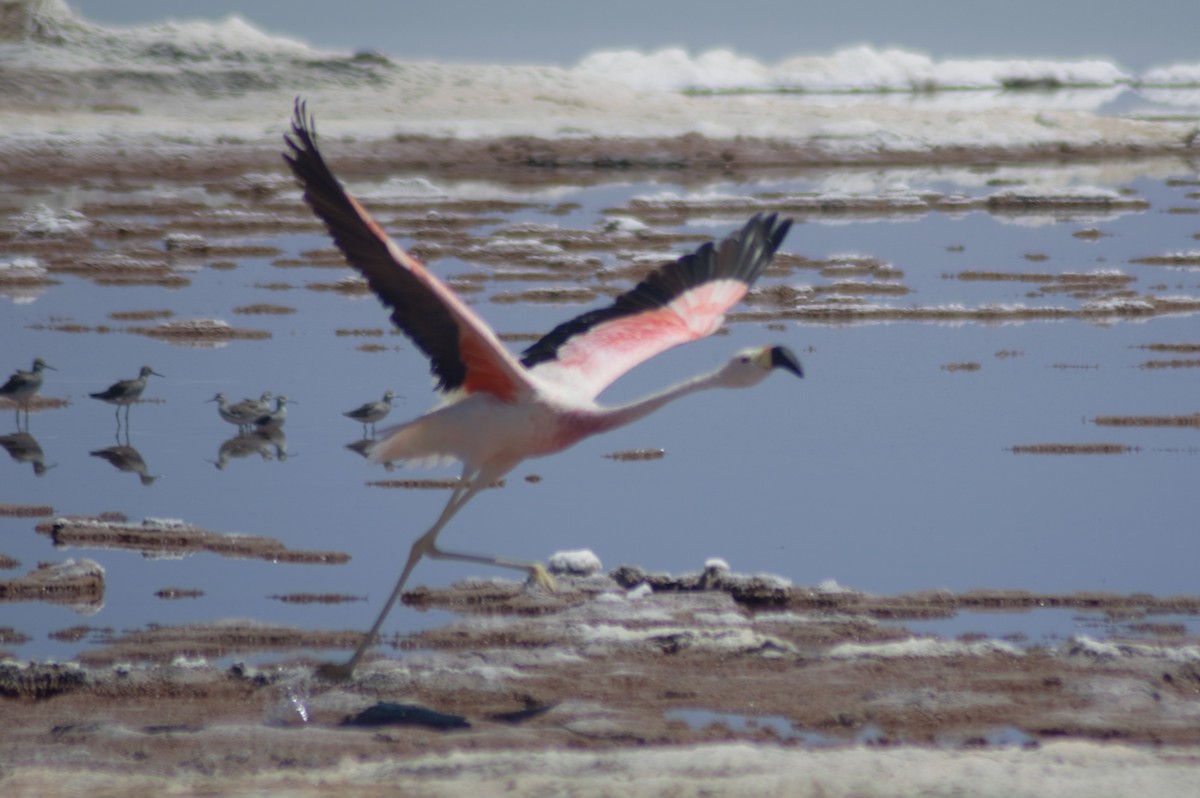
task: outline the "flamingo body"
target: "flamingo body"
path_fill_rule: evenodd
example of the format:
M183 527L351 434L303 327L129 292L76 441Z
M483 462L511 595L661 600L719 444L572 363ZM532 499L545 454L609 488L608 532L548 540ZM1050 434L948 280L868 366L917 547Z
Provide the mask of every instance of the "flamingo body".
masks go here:
M712 334L722 325L725 312L740 300L770 262L792 224L773 215L755 215L738 232L664 265L609 305L561 323L517 357L508 351L491 328L443 282L391 240L356 199L348 194L330 171L317 147L313 120L297 100L284 158L303 189L303 197L321 219L348 262L366 277L371 289L391 311L392 320L430 360L432 374L445 401L426 415L384 431L384 438L366 449L371 462L428 465L457 460L463 463L462 477L434 525L414 543L393 592L363 642L345 665L322 668L323 676L347 678L374 637L417 563L425 556L519 568L546 587L554 584L540 564L440 550L437 534L473 496L527 458L556 453L589 436L633 422L690 393L717 387L751 387L779 368L803 376L798 358L783 346L760 347L741 351L719 368L632 403L612 407L599 405L595 398L616 379L641 362L672 347Z

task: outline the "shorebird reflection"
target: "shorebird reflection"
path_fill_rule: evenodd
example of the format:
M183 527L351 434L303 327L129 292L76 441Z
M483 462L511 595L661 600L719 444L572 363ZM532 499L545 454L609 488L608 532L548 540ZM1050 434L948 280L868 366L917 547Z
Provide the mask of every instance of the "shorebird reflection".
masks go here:
M365 458L369 456L368 452L375 442L373 438L363 438L344 445L346 448ZM394 462L387 462L382 464L387 472L392 472L395 468Z
M142 484L146 486L152 485L159 475L152 475L148 473L148 467L138 450L130 445L117 443L118 445L90 452L91 456L97 457L105 460L119 471L137 474Z
M48 466L44 464L44 453L38 441L28 432L21 431L8 435L0 436L0 447L4 448L12 459L19 463L30 463L36 476L40 477L54 465Z
M285 433L279 428L273 429L257 429L253 432L243 433L228 439L220 445L217 460L211 461L217 469L223 470L232 459L245 458L257 454L265 461L275 460L282 462L288 460L287 441Z

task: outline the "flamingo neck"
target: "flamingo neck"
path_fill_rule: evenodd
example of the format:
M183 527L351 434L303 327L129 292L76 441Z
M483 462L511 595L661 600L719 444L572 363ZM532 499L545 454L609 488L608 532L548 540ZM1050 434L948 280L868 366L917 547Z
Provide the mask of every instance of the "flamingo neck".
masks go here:
M644 418L681 397L700 391L723 386L720 380L721 370L697 376L633 402L605 409L601 412L598 426L595 432L602 432L629 424Z

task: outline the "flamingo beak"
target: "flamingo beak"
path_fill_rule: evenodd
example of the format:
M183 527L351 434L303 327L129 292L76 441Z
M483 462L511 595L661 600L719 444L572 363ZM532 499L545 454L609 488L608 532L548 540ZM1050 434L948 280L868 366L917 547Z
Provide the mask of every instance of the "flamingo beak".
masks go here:
M781 346L776 346L769 349L770 357L770 364L772 368L782 368L794 374L798 377L803 377L803 372L800 361L792 351L785 347Z

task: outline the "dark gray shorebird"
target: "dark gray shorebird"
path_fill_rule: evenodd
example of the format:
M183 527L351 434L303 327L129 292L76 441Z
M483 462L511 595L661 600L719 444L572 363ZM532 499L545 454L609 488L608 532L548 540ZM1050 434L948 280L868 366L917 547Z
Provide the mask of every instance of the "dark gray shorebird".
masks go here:
M628 404L604 407L595 400L606 387L635 366L672 347L713 334L722 326L725 313L743 298L770 263L792 221L758 213L731 235L663 265L612 303L562 323L519 355L510 352L489 325L442 280L393 242L359 202L348 194L326 164L317 146L313 120L298 99L284 157L302 189L304 199L325 224L348 263L364 275L374 293L390 309L393 321L428 358L446 401L424 416L386 431L384 438L371 446L367 457L375 463L462 461L462 475L435 524L415 541L397 581L376 620L346 664L322 665L317 674L332 679L348 678L371 643L418 562L425 557L495 565L523 571L540 584L554 586L541 563L445 551L437 545L437 536L450 519L477 494L527 458L559 452L588 437L632 423L685 396L711 388L750 388L778 369L802 376L801 363L787 347L767 345L742 350L718 368Z
M396 397L394 390L387 390L380 401L365 403L357 408L342 414L347 417L361 423L364 429L364 437L367 433L368 424L370 426L371 434L375 434L375 424L386 417L392 408L392 403Z
M152 375L164 377L149 366L143 366L137 378L118 381L104 391L88 394L93 398L115 405L118 422L120 422L120 409L123 405L126 409L125 418L128 425L129 411L129 406L138 401L146 386L148 376Z
M279 430L286 423L287 413L286 407L290 401L286 396L281 394L276 399L276 406L274 410L265 413L261 413L252 419L251 426L256 430L266 431ZM291 404L298 404L296 401Z
M42 386L44 378L43 369L55 370L39 357L34 360L30 371L17 369L0 388L0 396L8 399L16 403L18 427L20 423L20 412L23 407L26 415L26 424L28 424L29 412L29 402L35 396Z

